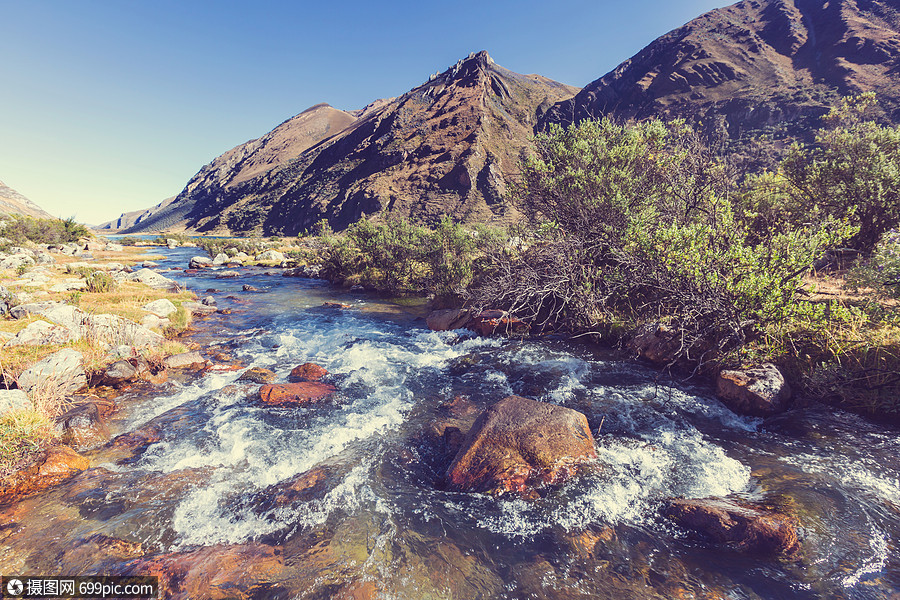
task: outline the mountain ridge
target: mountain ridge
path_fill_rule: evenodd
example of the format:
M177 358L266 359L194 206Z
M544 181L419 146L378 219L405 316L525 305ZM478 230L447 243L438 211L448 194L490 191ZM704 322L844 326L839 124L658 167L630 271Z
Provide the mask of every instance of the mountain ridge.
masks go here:
M22 194L0 181L0 215L18 214L37 218L54 219L57 218L47 212Z

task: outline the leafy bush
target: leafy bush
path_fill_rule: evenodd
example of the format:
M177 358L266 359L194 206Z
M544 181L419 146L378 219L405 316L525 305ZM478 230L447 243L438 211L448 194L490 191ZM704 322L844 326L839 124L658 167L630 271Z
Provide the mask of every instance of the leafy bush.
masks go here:
M802 303L798 301L800 278L825 247L838 243L853 231L844 224L827 217L813 223L783 223L779 229L762 229L733 198L739 196L735 177L726 164L706 149L686 123L651 121L626 127L606 120L587 121L567 129L556 127L535 139L535 156L525 161L516 197L533 224L529 242L524 250L494 257L494 276L484 279L473 295L478 305L504 306L525 317L558 324L578 333L623 320L634 323L665 318L683 335L680 357L700 363L737 348L771 328L791 322Z
M23 243L27 241L42 244L54 244L75 242L82 238L92 237L86 226L76 222L73 217L65 220L55 219L41 219L20 215L5 216L0 227L0 236L8 238L17 243Z
M887 232L875 248L871 256L861 261L849 273L848 282L854 289L867 288L873 290L876 297L900 300L900 231L892 230Z

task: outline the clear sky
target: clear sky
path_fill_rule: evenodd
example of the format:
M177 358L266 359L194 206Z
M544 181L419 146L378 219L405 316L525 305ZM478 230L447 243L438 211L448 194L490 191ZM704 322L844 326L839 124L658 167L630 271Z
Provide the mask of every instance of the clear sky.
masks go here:
M321 2L258 0L254 2L170 0L0 0L0 179L53 214L93 224L117 217L122 212L146 208L180 192L191 176L214 157L239 144L262 135L286 119L321 101L342 109L357 109L378 98L400 95L474 51L487 50L498 64L521 73L536 73L579 87L597 79L660 35L713 8L730 4L727 0L560 0L556 2L469 0L436 3L404 1L384 2L337 1Z

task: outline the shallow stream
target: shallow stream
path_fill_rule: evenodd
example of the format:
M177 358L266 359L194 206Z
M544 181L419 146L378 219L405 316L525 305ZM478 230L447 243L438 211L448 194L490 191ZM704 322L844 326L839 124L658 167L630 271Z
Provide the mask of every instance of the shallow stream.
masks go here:
M152 392L139 388L125 393L109 425L114 434L156 428L161 438L134 452L108 447L87 453L93 467L50 491L3 510L5 526L0 532L0 571L5 574L128 574L155 557L175 556L194 571L184 589L207 589L205 597L274 598L518 599L523 598L815 598L900 599L900 437L898 431L830 410L804 409L767 421L735 416L705 388L675 385L642 366L559 340L524 341L478 337L466 332L429 332L421 308L333 290L324 282L267 275L255 267L236 280L216 280L212 271L197 274L167 273L203 296L210 287L220 306L234 311L202 320L194 340L252 366L269 368L284 382L291 368L306 361L323 365L340 391L336 402L289 409L260 406L254 399L258 386L236 382L242 370L176 378ZM433 422L448 419L448 404L461 395L482 409L513 393L583 411L595 435L599 459L576 478L529 501L444 491L437 485L445 465L428 433ZM803 551L791 559L752 556L700 541L658 514L662 502L675 496L698 498L732 494L777 505L799 516ZM312 469L318 474L308 488L274 501L275 490ZM195 250L162 250L171 265L184 267ZM349 303L349 310L322 308L324 301ZM241 292L247 282L262 291Z

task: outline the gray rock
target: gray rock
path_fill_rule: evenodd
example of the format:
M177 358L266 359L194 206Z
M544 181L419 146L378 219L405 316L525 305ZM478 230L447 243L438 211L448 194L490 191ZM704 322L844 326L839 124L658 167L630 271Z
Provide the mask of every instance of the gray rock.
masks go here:
M168 247L171 248L175 248L179 246L179 242L176 240L172 238L167 238L166 242Z
M52 285L49 289L50 292L57 292L57 293L70 291L84 289L87 285L83 279L78 281L69 281L56 284Z
M195 302L183 302L182 307L189 311L194 315L199 316L204 316L212 314L216 312L215 306L208 306Z
M20 389L14 390L1 389L0 392L0 416L13 412L28 410L32 410L34 407L26 392Z
M67 348L54 353L23 372L17 379L18 387L28 392L43 394L56 398L72 394L86 387L87 379L83 364L83 356L80 352Z
M155 268L159 266L159 263L152 261L145 261L141 264L143 268Z
M102 380L105 385L109 385L115 387L120 386L138 377L138 370L129 360L119 360L110 365L105 371Z
M171 369L201 369L206 367L210 362L201 356L199 352L193 351L170 356L164 359L165 367Z
M56 418L56 428L61 437L63 442L76 450L82 451L98 447L108 441L110 437L108 429L102 420L97 405L93 403L86 403L75 407Z
M138 281L155 289L172 290L177 290L179 286L176 282L157 273L149 269L143 268L136 272L129 274L127 278L130 281Z
M35 264L35 260L30 256L23 254L14 254L0 261L0 269L16 269L22 266L30 266Z
M54 264L56 261L51 254L45 252L41 252L36 254L36 264Z
M169 299L161 299L149 303L143 306L143 310L150 312L159 317L165 318L176 312L177 308Z
M787 403L791 396L791 390L780 371L774 364L766 363L757 367L741 370L724 370L719 373L716 386L716 396L733 411L739 414L755 416L768 416L782 412L787 409Z
M212 295L208 296L202 300L202 304L206 306L216 306L217 303L215 298Z
M190 259L189 268L194 269L198 269L207 268L213 266L213 262L210 258L203 256L196 256Z
M6 343L6 347L25 346L32 346L50 344L64 344L70 341L75 337L72 331L66 327L59 325L55 325L43 320L39 320L30 324L19 332L15 337Z
M285 257L283 253L273 250L268 250L261 253L256 256L256 260L261 261L274 261L281 262L285 260Z
M148 329L164 329L170 325L171 325L171 321L167 318L161 318L154 314L151 314L146 316L142 319L140 325Z
M216 275L216 279L235 278L241 276L240 272L232 270L227 270L221 272Z
M223 253L218 253L215 257L211 263L216 266L223 265L229 262L229 257Z
M105 247L106 252L107 251L114 252L120 252L124 251L124 246L120 244L112 243L108 243Z
M19 319L25 318L31 314L42 314L43 311L51 307L61 306L61 303L55 302L40 302L36 303L25 303L11 308L10 313L14 318Z

